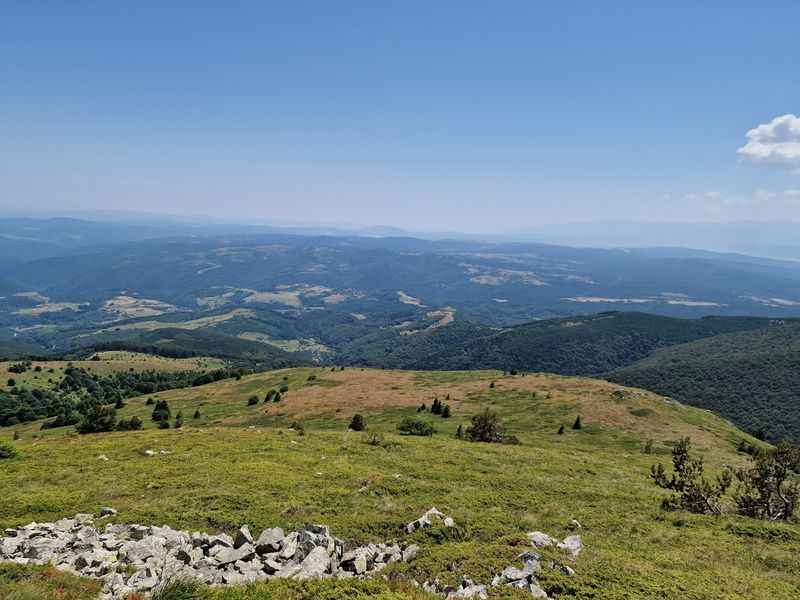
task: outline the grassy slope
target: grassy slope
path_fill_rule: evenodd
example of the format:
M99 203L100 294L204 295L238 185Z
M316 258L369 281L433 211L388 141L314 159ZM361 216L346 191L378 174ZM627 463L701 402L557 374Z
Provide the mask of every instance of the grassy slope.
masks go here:
M741 427L751 431L762 429L774 442L785 437L800 444L800 403L796 394L800 383L800 325L789 322L764 329L721 335L661 350L650 357L610 374L609 379L618 383L646 388L697 406L708 408L732 420Z
M660 511L661 492L647 478L653 460L668 460L668 442L690 433L706 457L710 469L743 460L733 449L742 434L712 413L669 403L650 393L623 390L606 382L551 376L503 377L496 373L421 373L347 370L343 372L297 369L164 393L173 408L187 415L202 394L208 421L195 428L190 418L183 430L158 430L90 436L64 435L34 439L29 431L18 444L23 457L2 464L0 489L8 490L7 501L0 504L0 527L55 518L109 504L120 509L120 520L205 529L232 529L245 522L255 528L325 522L350 543L400 537L402 525L434 505L455 518L463 534L457 540L438 532L414 533L424 548L418 560L395 568L419 579L439 576L449 581L463 573L484 581L515 559L527 530L538 529L563 537L570 518L581 520L586 549L576 564L576 578L542 577L551 590L581 598L794 598L800 588L800 526L761 523L734 517L715 518ZM522 446L501 446L467 443L452 438L457 425L488 404L501 413ZM432 438L407 438L392 433L401 416L415 414L417 402L450 393L454 412L450 420L427 415L440 431ZM365 412L370 430L382 432L393 448L366 445L361 434L345 432L347 420L355 410ZM247 395L281 383L286 375L291 390L282 404L246 407ZM587 425L580 432L554 433L560 423L569 424L579 412ZM299 418L307 425L304 437L278 426ZM641 454L642 442L654 438L658 457ZM131 402L124 412L146 411L143 398ZM220 592L224 598L244 598L235 590ZM164 450L169 453L146 457L144 449Z
M41 366L43 371L36 372L33 368L21 374L8 372L9 367L16 361L0 362L0 389L8 390L7 382L9 378L14 378L18 387L25 387L29 389L44 388L52 388L60 382L68 365L86 369L99 375L105 375L115 372L132 370L137 371L157 370L170 372L211 370L224 367L226 363L219 359L207 357L176 359L130 352L115 352L98 352L99 360L53 361L34 361L32 367Z

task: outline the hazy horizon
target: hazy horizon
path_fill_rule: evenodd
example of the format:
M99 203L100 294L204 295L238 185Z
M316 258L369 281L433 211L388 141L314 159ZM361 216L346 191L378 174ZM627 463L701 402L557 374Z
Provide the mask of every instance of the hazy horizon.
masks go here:
M300 2L288 7L246 3L222 11L180 2L162 8L91 3L41 9L22 4L0 8L0 78L6 91L0 99L0 209L75 213L104 210L202 216L233 222L292 223L355 227L396 227L410 231L516 234L555 224L619 222L676 223L794 222L800 219L800 82L790 74L800 59L800 48L793 40L800 7L790 1L772 5L782 19L769 18L759 6L741 6L733 14L721 3L681 3L660 7L625 2L610 7L581 2L544 7L518 1L491 7L476 3L376 5L356 2L346 14L331 6Z

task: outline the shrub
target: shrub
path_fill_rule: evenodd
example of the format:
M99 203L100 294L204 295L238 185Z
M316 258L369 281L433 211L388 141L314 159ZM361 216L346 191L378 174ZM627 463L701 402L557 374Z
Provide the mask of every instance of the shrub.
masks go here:
M504 428L500 420L499 416L487 407L483 412L472 417L471 426L466 429L466 438L473 441L492 443L499 443L504 441Z
M119 410L125 407L125 404L122 397L120 396L116 398L115 405L115 409Z
M194 419L197 419L201 417L201 414L199 410L200 409L196 410L193 416Z
M15 447L11 444L7 442L0 440L0 459L9 459L14 458L18 456L18 452Z
M418 413L425 412L427 409L427 407L425 403L423 403L418 407L417 412Z
M282 396L280 392L276 392L276 393L273 400L276 403L280 402L282 400Z
M253 406L259 404L259 400L258 396L254 395L248 399L247 405L249 406Z
M308 382L312 382L316 380L317 378L317 376L313 374L311 375L309 375L307 379Z
M158 428L161 429L169 429L170 427L169 421L165 420L160 420L162 421L158 421Z
M289 390L289 386L286 384L282 384L279 390L280 393L284 394L288 392Z
M10 387L15 387L16 385L16 380L13 378L9 378L7 382L7 386Z
M643 453L646 454L652 454L653 452L653 441L652 439L648 439L643 448Z
M146 401L145 405L149 406L154 404L154 399L151 397L149 397Z
M558 435L563 435L565 431L565 428L563 424L561 424L557 432Z
M181 411L179 411L175 418L174 427L175 429L179 429L182 427L183 423L183 416Z
M672 459L674 472L671 478L667 478L664 467L660 464L651 466L651 478L660 487L678 492L662 502L662 508L667 509L681 508L693 513L702 514L722 514L721 498L732 483L732 474L730 470L726 470L712 483L704 478L704 465L701 457L692 457L690 453L691 443L689 438L684 438L675 445L672 452Z
M451 414L450 406L448 405L444 405L442 409L441 416L443 418L450 418Z
M573 431L574 430L581 430L582 428L581 418L579 414L572 426Z
M432 436L435 431L434 427L425 421L416 418L406 417L401 422L397 427L397 428L402 434L420 436Z
M353 416L349 425L349 429L356 431L364 431L366 428L366 424L364 419L362 415L357 413Z
M491 390L495 388L495 381L492 381L489 386Z
M270 389L267 393L264 400L265 403L273 401L274 398L276 394L277 393L275 389Z
M435 398L431 406L431 414L440 415L442 411L442 405L438 398Z
M464 430L463 425L459 424L455 436L458 439L463 439L464 437Z
M13 439L14 441L18 441L20 438L21 437L19 431L14 430Z
M95 401L89 405L77 427L77 431L82 434L87 434L114 431L116 423L116 412L113 407L101 405L100 403Z
M290 425L289 429L293 430L299 435L304 435L305 432L304 427L301 422L295 421Z
M736 511L740 515L774 521L791 519L800 501L800 482L794 480L792 473L800 471L800 451L784 441L774 448L756 455L752 466L746 469L738 469L735 474L739 484L735 497Z
M121 431L125 431L142 430L143 424L140 418L136 416L132 416L129 420L120 420L117 425L117 429Z

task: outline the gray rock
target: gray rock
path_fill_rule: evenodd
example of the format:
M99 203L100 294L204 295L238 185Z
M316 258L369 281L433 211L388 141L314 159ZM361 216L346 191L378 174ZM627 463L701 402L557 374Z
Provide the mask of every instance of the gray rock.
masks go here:
M300 565L300 571L293 577L297 579L307 579L319 577L326 573L330 565L330 557L326 549L318 546L313 549L304 559Z
M536 531L538 532L528 532L527 536L532 545L538 548L542 548L547 547L554 545L555 541L552 537L545 533Z
M415 544L411 544L404 549L402 553L402 561L408 561L416 557L420 547Z
M218 561L220 565L226 565L241 561L246 562L255 558L255 550L251 544L245 544L237 548L225 548L218 554L215 557Z
M579 555L582 549L582 541L580 535L574 535L566 538L561 542L557 546L558 548L571 554L571 556L576 557Z
M234 548L238 548L246 544L253 545L253 538L247 525L243 525L237 532L234 541Z
M109 507L101 507L100 511L100 515L101 517L105 517L114 516L118 514L118 512L116 509Z
M285 539L284 531L280 528L271 528L263 531L255 543L256 550L261 554L280 551L281 547L281 542Z
M285 559L289 559L293 557L297 551L298 545L298 539L299 535L295 532L291 532L283 541L282 546L282 550L280 556Z

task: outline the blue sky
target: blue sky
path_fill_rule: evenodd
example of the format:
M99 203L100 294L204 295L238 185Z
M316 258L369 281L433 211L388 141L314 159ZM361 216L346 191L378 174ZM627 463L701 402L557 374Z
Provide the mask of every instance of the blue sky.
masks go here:
M395 225L408 228L473 231L518 231L548 223L611 220L691 221L800 220L800 118L774 119L800 113L799 43L800 5L796 2L612 2L464 2L96 2L0 2L0 208L34 210L124 209L252 220Z

